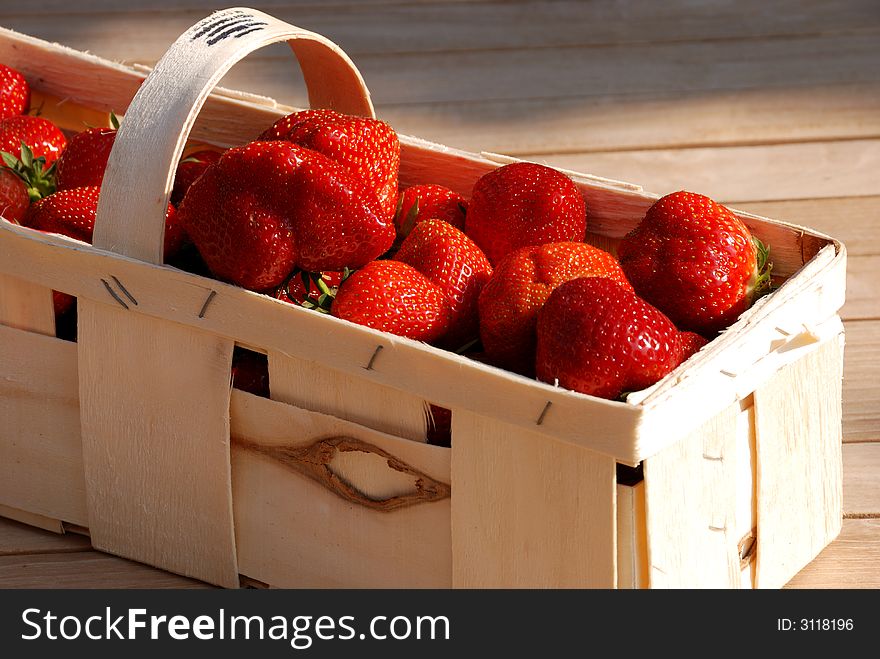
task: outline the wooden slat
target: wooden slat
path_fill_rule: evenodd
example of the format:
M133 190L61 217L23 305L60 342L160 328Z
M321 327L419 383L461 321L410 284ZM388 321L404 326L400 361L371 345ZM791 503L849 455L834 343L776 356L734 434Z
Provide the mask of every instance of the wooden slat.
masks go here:
M841 418L840 381L842 374L842 341L830 340L792 364L782 369L765 385L754 392L758 473L757 471L757 561L756 588L779 588L809 562L839 533L842 515Z
M878 484L878 474L880 474L880 442L846 444L843 448L843 508L844 516L858 517L863 516L880 517L880 484Z
M871 255L869 256L858 256L848 259L847 268L847 281L846 302L841 312L841 316L846 320L880 319L880 255Z
M51 290L20 278L0 273L0 325L6 326L38 333L48 336L55 337L55 318Z
M645 499L645 487L643 481L631 486L617 484L617 563L618 589L637 589L648 588L649 580L647 552Z
M880 255L880 196L817 199L813 198L781 201L746 202L736 202L736 209L775 219L813 228L829 235L843 242L846 246L849 259L859 256Z
M377 104L420 104L532 98L576 98L636 94L710 93L772 87L820 87L827 84L856 83L871 85L880 81L880 71L864 63L874 57L877 34L848 35L749 40L747 49L738 41L701 42L666 44L636 44L623 47L565 47L529 50L501 50L357 56L357 64L368 83ZM289 104L304 106L305 96L301 89L293 90L289 54L280 52L275 56L254 56L239 64L224 79L222 85L270 96Z
M80 298L78 310L78 362L83 448L89 513L87 521L94 547L228 587L239 586L233 529L229 442L229 417L230 373L233 342L201 331ZM143 301L148 292L132 289Z
M819 556L796 575L785 587L789 588L880 589L880 519L844 519L840 536L826 548Z
M637 183L647 190L661 195L684 188L705 194L721 202L736 205L741 201L754 201L860 196L877 196L880 191L880 178L875 175L880 166L880 140L855 140L772 145L637 151L583 154L538 154L528 158L564 168Z
M433 486L427 479L450 485L450 450L389 436L343 420L235 391L232 397L232 461L236 536L241 574L278 587L448 587L452 584L449 487ZM326 450L311 453L309 447L320 446L321 440L348 437L360 446L377 447L421 475L424 497L407 506L393 507L418 490L413 473L403 473L385 457L360 449L332 455L326 471L307 470L307 463L326 455ZM354 497L344 498L329 488L330 474L356 491Z
M6 519L0 519L0 556L49 553L55 553L90 550L91 546L88 538L80 535L72 534L59 534L32 527L19 522Z
M612 459L580 447L563 444L546 436L461 410L452 411L452 517L453 587L466 588L516 587L539 588L585 587L610 588L616 585L615 508L615 464Z
M88 524L79 413L76 344L37 334L0 326L0 362L2 369L0 380L0 468L0 504L84 526Z
M738 532L737 515L737 500L741 493L749 500L752 492L751 478L742 483L738 483L737 418L742 412L737 402L687 436L644 462L649 584L654 588L740 588L740 561L737 548L743 534ZM744 440L748 445L750 435L747 431Z
M373 383L366 379L330 369L319 363L269 351L269 370L271 399L295 405L301 408L336 416L382 432L421 442L426 441L427 419L427 405L424 400L401 391Z
M63 553L46 553L27 555L0 556L0 588L161 588L207 588L207 584L168 573L142 564L94 551L78 551Z
M797 141L878 137L880 122L876 110L880 96L880 86L873 84L827 84L818 87L794 88L786 87L733 91L613 94L597 97L484 100L422 104L384 103L381 95L375 96L379 115L399 131L468 150L484 150L518 155L733 145Z
M877 385L877 374L880 370L880 319L869 321L851 321L846 324L846 342L844 364L843 408L844 412L844 441L875 441L880 439L880 389Z
M481 49L532 48L571 45L631 44L650 42L792 36L807 34L859 33L877 26L877 14L870 0L850 1L845 12L833 10L820 0L781 0L769 12L761 1L717 0L708 4L676 3L623 5L612 0L581 2L576 0L532 1L509 3L428 1L386 2L282 2L256 2L276 17L324 34L356 55ZM40 1L41 14L34 13L34 4L17 8L14 13L0 10L6 26L53 40L70 40L73 47L91 48L107 57L156 58L156 52L218 3L214 2L127 2L125 14L112 1L66 4L59 0ZM133 43L119 38L130 26L135 20L145 37ZM671 14L687 11L687 20L670 20ZM93 18L100 12L100 24Z

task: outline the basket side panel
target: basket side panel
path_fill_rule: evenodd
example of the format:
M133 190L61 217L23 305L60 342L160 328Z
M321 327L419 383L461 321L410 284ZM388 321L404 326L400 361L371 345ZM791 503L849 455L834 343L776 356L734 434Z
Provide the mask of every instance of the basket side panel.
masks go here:
M310 410L343 418L379 431L417 441L425 442L426 437L426 404L424 400L411 394L371 382L365 378L353 376L327 367L320 363L286 355L270 350L269 355L270 388L272 399ZM365 369L373 366L369 361L363 365Z
M49 336L55 337L55 320L52 296L52 290L23 279L0 273L0 324Z
M778 588L785 584L839 534L842 522L842 449L841 402L843 334L826 341L817 349L807 353L796 362L782 369L768 382L755 392L758 468L758 537L756 586L760 588Z
M490 418L460 410L453 410L452 443L453 500L452 505L453 587L464 588L612 588L616 586L616 563L615 462L613 458Z
M79 412L76 345L37 334L0 326L0 362L2 369L0 386L0 504L23 511L84 526L88 523Z
M618 589L638 589L647 588L649 583L648 572L645 503L645 486L643 481L634 485L617 484L617 525Z
M258 397L234 389L231 402L233 494L240 573L274 587L448 588L451 584L450 481L450 450L381 433L345 420Z
M81 298L79 302L79 374L83 449L89 511L89 527L94 547L218 585L233 587L239 586L233 534L229 445L229 407L232 342L197 330ZM131 290L133 297L148 295L150 291Z
M649 575L651 588L738 588L740 584L740 563L737 548L740 537L736 529L737 493L737 417L740 412L740 404L733 404L698 429L644 462L646 499Z

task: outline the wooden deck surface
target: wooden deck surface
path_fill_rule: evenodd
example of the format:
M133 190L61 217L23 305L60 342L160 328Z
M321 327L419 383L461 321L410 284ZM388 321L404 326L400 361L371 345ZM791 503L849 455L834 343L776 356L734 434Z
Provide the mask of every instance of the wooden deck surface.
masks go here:
M687 187L747 211L817 228L845 242L849 253L847 302L843 310L847 334L844 388L844 518L842 535L790 583L790 587L880 588L880 349L880 4L875 0L780 0L771 4L760 0L580 1L334 0L269 0L252 5L333 39L352 56L370 87L379 115L401 132L469 150L500 152L638 184L660 194ZM153 64L180 32L218 6L217 0L33 0L0 5L0 25L126 63ZM199 587L203 584L92 550L86 538L72 534L60 536L0 519L0 587ZM284 46L266 48L231 70L223 85L270 96L295 106L307 104L294 60Z

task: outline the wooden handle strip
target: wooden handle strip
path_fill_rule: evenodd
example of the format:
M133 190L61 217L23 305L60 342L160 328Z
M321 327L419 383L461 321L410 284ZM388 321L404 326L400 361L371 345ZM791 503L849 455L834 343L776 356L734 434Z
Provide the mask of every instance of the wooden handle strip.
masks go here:
M124 121L118 132L103 181L94 233L94 246L152 263L161 264L163 260L164 217L178 161L199 111L212 90L231 67L251 52L272 43L287 41L299 61L312 108L331 108L343 113L375 117L369 93L357 68L340 48L322 36L285 23L259 11L245 8L234 8L215 13L191 27L168 50L144 82L126 112ZM255 127L255 139L260 129Z

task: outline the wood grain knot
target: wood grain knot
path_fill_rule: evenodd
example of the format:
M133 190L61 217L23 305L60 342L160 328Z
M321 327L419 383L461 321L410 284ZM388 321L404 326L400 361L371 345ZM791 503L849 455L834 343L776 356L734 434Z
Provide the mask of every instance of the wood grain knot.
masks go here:
M292 471L304 475L317 482L347 501L381 512L390 512L415 505L442 500L451 496L451 485L436 480L375 445L350 437L331 437L317 440L313 443L305 446L266 446L242 437L233 437L232 441L236 446L261 455L282 465ZM412 477L412 490L404 493L385 497L369 496L333 468L333 461L342 453L359 452L381 457L389 469Z

